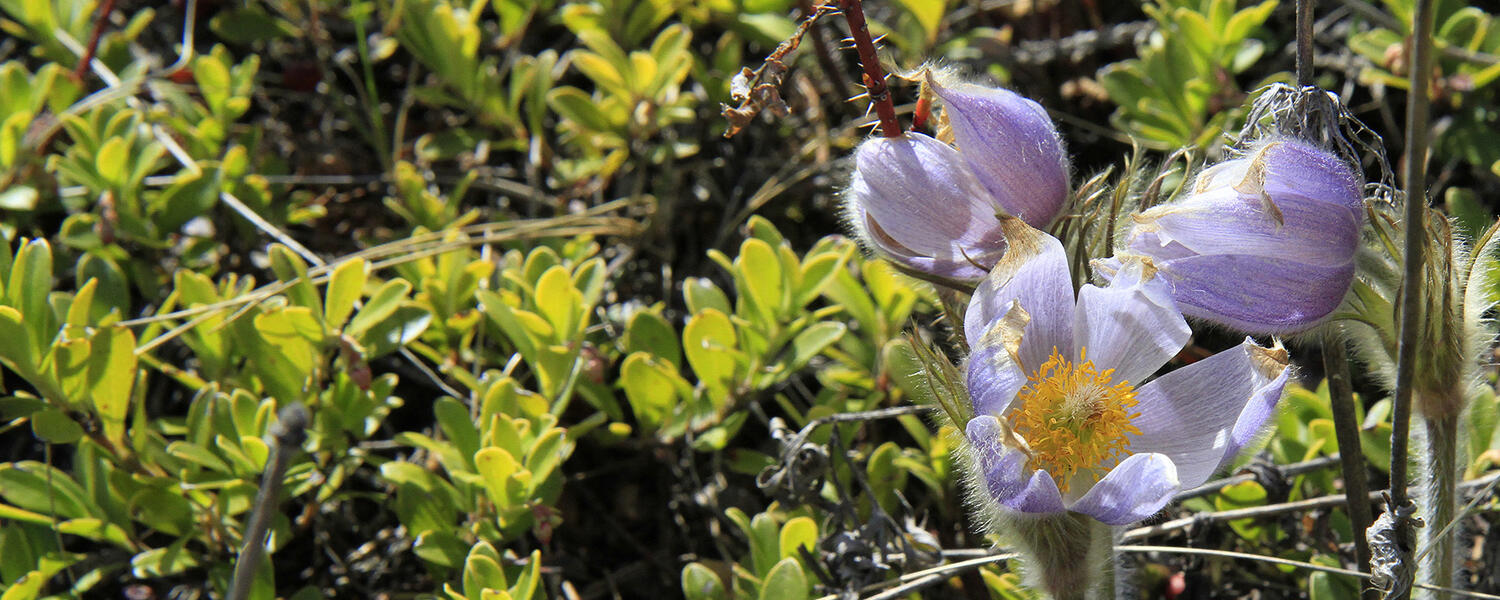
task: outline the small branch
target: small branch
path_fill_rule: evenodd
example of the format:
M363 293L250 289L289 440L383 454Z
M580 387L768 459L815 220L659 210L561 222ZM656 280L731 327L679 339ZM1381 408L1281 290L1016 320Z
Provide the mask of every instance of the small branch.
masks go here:
M292 457L306 439L306 427L310 416L301 404L292 404L281 409L278 413L278 420L267 433L271 448L270 455L244 536L244 545L235 566L228 600L244 600L248 598L259 564L265 553L266 536L274 509L277 504L283 477Z
M1152 552L1190 554L1256 561L1290 566L1298 568L1366 579L1370 578L1371 574L1357 571L1270 556L1206 548L1187 548L1183 547L1122 545L1117 547L1117 551L1147 553ZM1500 595L1465 591L1447 587L1423 584L1416 584L1417 588L1440 591L1464 597L1496 600L1500 600Z
M902 129L897 119L883 71L862 10L862 0L840 0L839 5L849 26L851 35L859 54L861 65L864 71L863 82L869 93L869 98L878 116L883 136L889 138L902 136Z
M1369 497L1365 458L1361 446L1342 326L1337 324L1330 324L1325 328L1323 338L1323 357L1335 427L1335 434L1340 453L1345 495L1347 499L1347 512L1353 532L1356 564L1363 568L1368 568L1371 556L1368 540L1363 534L1374 521L1370 503L1355 500ZM1373 598L1373 590L1366 589L1364 595Z
M1428 140L1429 87L1432 58L1431 34L1434 8L1432 0L1417 0L1413 29L1410 81L1406 120L1405 211L1405 253L1396 385L1392 420L1393 424L1390 471L1392 508L1405 507L1410 501L1407 494L1407 464L1412 403L1412 386L1418 342L1423 294L1421 289L1426 239L1425 213L1427 205L1425 168ZM1396 533L1398 544L1408 549L1414 547L1412 525L1408 520L1400 520ZM1391 590L1387 597L1393 600L1404 600L1410 596L1410 588Z
M1134 528L1125 532L1123 539L1129 541L1185 529L1197 523L1205 523L1271 516L1292 512L1345 505L1347 501L1346 495L1336 494L1290 502L1198 514L1153 525ZM1489 491L1488 486L1500 480L1500 471L1495 471L1485 476L1464 482L1459 487L1465 490L1477 488L1485 488L1484 494ZM1366 497L1370 503L1381 501L1381 491L1372 491Z
M88 71L89 67L95 56L103 31L114 8L115 0L104 0L96 16L94 26L87 45L73 74L76 80L81 81Z
M754 71L744 67L731 81L731 97L740 104L736 106L721 105L721 113L729 122L729 127L723 137L730 138L739 133L763 108L781 116L789 115L789 109L780 95L779 88L785 75L789 68L785 62L789 54L798 48L803 37L818 20L834 11L832 5L822 3L802 21L791 37L783 41Z
M1178 502L1191 498L1210 494L1232 485L1249 481L1255 481L1258 477L1252 473L1244 473L1209 482L1196 487L1180 492L1174 496L1173 501ZM1336 454L1329 456L1316 458L1306 461L1276 467L1283 477L1291 477L1324 468L1339 462L1340 456Z

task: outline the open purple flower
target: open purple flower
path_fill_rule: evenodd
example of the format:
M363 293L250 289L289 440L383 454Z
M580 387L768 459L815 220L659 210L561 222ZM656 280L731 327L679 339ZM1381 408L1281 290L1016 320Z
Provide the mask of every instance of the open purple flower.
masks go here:
M1011 248L974 293L963 326L973 349L966 369L973 416L966 426L978 496L985 505L1013 512L1040 514L1076 511L1113 526L1138 521L1162 509L1179 489L1200 485L1253 438L1278 403L1287 379L1287 354L1282 348L1263 348L1248 338L1240 345L1142 384L1184 346L1191 333L1163 283L1145 262L1132 262L1118 272L1108 288L1085 285L1074 299L1067 258L1059 240L1008 217L1001 224Z
M1256 334L1301 332L1318 323L1338 307L1349 289L1355 273L1354 261L1363 221L1362 182L1350 166L1330 152L1301 141L1287 139L1264 142L1246 157L1220 163L1200 173L1190 194L1180 202L1156 207L1137 215L1122 254L1148 256L1169 284L1172 296L1184 314ZM1097 262L1096 271L1107 279L1121 266L1118 259Z
M856 168L846 195L847 218L865 242L883 256L914 275L943 282L973 282L982 279L1006 249L997 215L1017 216L1036 227L1045 227L1057 217L1068 195L1067 157L1055 127L1040 105L1007 90L954 82L942 83L929 74L929 84L943 102L957 148L915 131L893 138L871 138L856 150Z

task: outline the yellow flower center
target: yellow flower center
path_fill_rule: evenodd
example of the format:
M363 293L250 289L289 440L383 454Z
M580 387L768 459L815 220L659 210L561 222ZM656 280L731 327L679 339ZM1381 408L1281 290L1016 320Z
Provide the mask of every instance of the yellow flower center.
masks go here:
M1067 493L1071 482L1080 474L1090 477L1091 485L1129 453L1126 448L1130 443L1126 435L1142 433L1131 423L1141 413L1129 411L1137 404L1134 388L1126 381L1111 381L1112 369L1099 372L1083 350L1080 363L1076 364L1064 358L1054 348L1048 360L1028 378L1028 383L1017 395L1008 414L1010 427L1024 443L1022 449L1029 457L1027 468L1045 470L1050 473L1063 493Z

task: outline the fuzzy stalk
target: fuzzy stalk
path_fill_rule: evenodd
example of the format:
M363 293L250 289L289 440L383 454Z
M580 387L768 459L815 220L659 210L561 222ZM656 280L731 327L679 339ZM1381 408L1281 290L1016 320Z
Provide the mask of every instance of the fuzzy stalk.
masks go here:
M1342 325L1332 324L1325 327L1323 334L1323 356L1335 426L1335 432L1339 450L1346 497L1346 509L1354 536L1356 564L1361 571L1369 569L1371 554L1368 541L1363 534L1373 521L1366 469L1366 461L1362 449L1356 412ZM1376 597L1374 589L1364 589L1361 597L1371 600Z
M1114 553L1114 532L1112 528L1082 514L1069 512L1031 517L1018 517L1009 523L1013 543L1021 555L1031 585L1044 591L1054 600L1114 600L1116 581L1113 565Z
M1412 381L1417 353L1423 351L1418 342L1419 321L1421 317L1422 275L1427 228L1424 221L1427 207L1426 166L1428 143L1429 89L1432 61L1432 27L1434 16L1434 0L1417 0L1413 27L1410 84L1406 118L1406 167L1404 175L1405 209L1405 257L1395 393L1393 399L1390 486L1391 507L1407 506L1407 460L1412 399ZM1402 520L1397 524L1396 539L1408 549L1414 537L1410 521ZM1410 596L1410 588L1392 590L1387 597L1393 600L1404 600Z
M1458 419L1457 413L1425 418L1427 452L1423 458L1430 478L1424 487L1424 519L1428 525L1423 530L1422 552L1425 558L1419 568L1425 573L1420 579L1434 586L1453 587L1455 578L1455 548L1459 527L1447 527L1456 516L1456 487L1458 475L1457 457ZM1424 590L1423 597L1432 600L1449 600L1452 596L1448 591Z

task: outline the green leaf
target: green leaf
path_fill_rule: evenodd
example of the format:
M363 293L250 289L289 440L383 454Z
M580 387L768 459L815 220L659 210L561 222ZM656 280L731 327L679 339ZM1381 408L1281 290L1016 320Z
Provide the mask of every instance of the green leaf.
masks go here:
M31 418L31 424L33 432L37 437L45 442L55 444L71 444L77 442L84 434L82 427L64 411L59 409L47 409L33 414Z
M608 132L615 129L609 118L601 111L599 103L583 91L573 87L566 86L553 89L547 96L548 105L561 116L576 123L585 129L595 132Z
M434 403L434 411L437 421L444 433L457 449L459 455L464 457L469 469L474 469L472 458L478 451L480 446L479 432L470 418L468 409L455 399L445 397Z
M524 499L514 492L517 476L524 471L521 466L509 452L495 447L481 449L474 457L474 462L481 477L481 481L491 500L500 508L507 508Z
M361 296L369 271L368 263L363 258L356 258L342 263L334 270L327 286L324 310L324 322L327 327L335 329L341 328L353 310L355 304Z
M295 37L301 32L289 21L271 16L254 4L246 7L232 8L220 11L210 20L209 27L220 39L237 44L246 44L286 37Z
M309 308L296 306L257 315L254 320L256 329L264 339L278 351L281 357L285 358L305 373L310 372L319 356L318 345L322 343L324 335L323 329Z
M391 315L407 297L412 288L411 284L403 279L394 279L382 285L361 308L345 329L345 333L362 341L361 335L375 325Z
M808 598L809 584L798 559L788 558L782 560L775 565L767 576L758 596L759 600L804 600Z
M934 43L945 12L947 2L943 0L897 0L897 2L915 18L924 33L926 43L930 45Z
M92 337L92 350L89 357L88 378L93 408L104 425L106 437L117 445L124 445L125 418L129 411L133 387L137 372L136 341L133 333L127 328L115 326L101 329Z
M735 329L730 319L726 314L715 309L706 309L693 317L683 329L683 348L688 362L700 381L710 390L711 396L723 399L736 384L741 354L737 349L737 338Z
M582 294L572 285L572 279L566 267L559 265L547 270L539 279L536 285L534 298L538 312L550 323L555 333L552 343L568 343L582 333L582 327L586 322L584 311Z
M711 569L701 563L695 562L684 566L681 577L681 587L686 600L726 600L728 596L721 578Z
M797 370L803 367L812 359L843 336L847 328L844 324L835 322L825 321L814 324L801 332L792 341L793 354L789 366L789 370Z
M739 257L733 262L739 279L744 282L747 289L742 291L750 298L767 325L777 323L781 307L786 303L788 290L784 287L782 264L773 247L764 241L756 238L749 238L742 243Z
M52 256L49 244L41 238L24 242L16 257L8 283L7 298L10 305L18 309L31 333L30 340L33 356L40 356L58 332L51 318L51 309L46 299L52 288Z
M1449 187L1444 194L1445 206L1448 213L1456 219L1461 230L1465 233L1466 239L1477 240L1493 222L1494 218L1475 192L1469 188Z
M659 313L648 311L639 311L631 319L625 334L625 353L646 352L665 360L680 369L682 362L682 354L677 334L670 324Z
M818 534L818 527L814 520L805 516L789 519L781 528L779 540L780 558L797 558L801 556L798 547L804 547L816 557Z
M270 248L269 255L272 269L280 281L288 286L284 292L294 305L308 309L319 316L323 314L321 298L309 280L307 266L301 257L282 244L273 244Z
M683 290L684 300L690 313L697 314L709 309L714 309L728 315L733 312L732 306L725 293L707 278L687 278L683 283Z
M32 347L31 334L22 322L22 315L15 309L8 306L0 306L0 360L26 378L36 377L35 351Z
M128 138L120 137L112 137L107 140L99 150L95 162L95 167L101 179L107 184L114 187L121 187L126 183L127 175L127 167L126 162L130 154L130 142Z
M677 391L678 383L673 379L680 379L673 367L648 353L639 352L629 355L621 366L620 381L640 428L645 431L656 431L674 410L679 399Z

